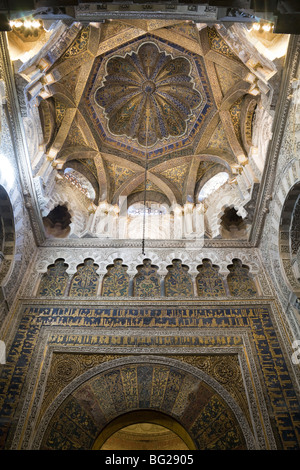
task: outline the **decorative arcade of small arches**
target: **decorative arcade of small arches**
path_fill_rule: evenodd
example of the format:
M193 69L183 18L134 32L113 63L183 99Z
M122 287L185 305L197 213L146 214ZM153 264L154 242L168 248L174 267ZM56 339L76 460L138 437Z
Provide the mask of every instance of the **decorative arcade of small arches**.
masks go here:
M127 272L128 266L124 264L121 258L114 259L113 263L107 266L107 271L102 280L97 272L98 265L90 258L85 259L83 263L78 265L76 273L71 277L67 272L68 264L61 257L48 267L47 272L43 274L37 293L38 296L50 296L89 297L93 296L114 297L159 297L163 296L170 297L194 297L194 282L196 286L196 295L203 298L212 298L228 296L239 297L251 297L257 295L258 291L255 281L249 271L249 267L236 258L227 267L229 274L224 278L219 272L219 267L208 258L204 258L201 265L197 266L198 274L195 278L189 273L189 266L182 263L181 259L173 259L172 264L166 267L168 272L165 276L160 276L158 272L158 266L152 264L151 260L146 257L141 264L136 267L137 272L132 280Z

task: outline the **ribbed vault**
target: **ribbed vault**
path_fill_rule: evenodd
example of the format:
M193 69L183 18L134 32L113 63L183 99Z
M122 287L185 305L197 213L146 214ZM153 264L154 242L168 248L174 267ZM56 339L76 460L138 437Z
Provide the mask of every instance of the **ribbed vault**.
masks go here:
M201 165L204 161L220 167L232 177L240 172L248 160L248 151L251 146L252 122L256 107L260 100L260 93L256 85L257 78L249 68L236 54L215 27L207 26L199 30L193 22L164 21L162 25L158 22L107 21L103 24L77 27L78 31L70 36L69 43L64 44L65 52L54 60L46 52L38 57L35 66L42 69L39 96L39 108L48 158L53 159L53 166L61 172L68 167L79 169L79 162L85 176L89 179L95 190L94 204L104 201L116 204L120 196L128 196L143 184L146 154L149 159L148 178L172 203L184 204L188 201L194 202L199 175L204 176ZM32 69L32 61L22 66L20 73L28 79ZM31 86L30 81L26 92L35 99L36 81ZM88 161L89 171L83 167L84 161ZM110 167L113 160L115 167ZM146 132L146 121L149 126Z

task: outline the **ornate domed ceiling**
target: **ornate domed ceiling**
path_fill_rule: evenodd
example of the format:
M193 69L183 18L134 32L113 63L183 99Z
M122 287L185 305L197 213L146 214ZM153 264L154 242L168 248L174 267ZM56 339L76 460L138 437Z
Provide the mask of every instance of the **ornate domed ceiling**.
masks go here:
M168 47L150 36L145 36L145 38L132 42L111 56L107 61L101 58L96 66L98 70L89 98L91 109L97 116L97 123L101 128L104 121L104 143L110 140L113 147L118 148L123 144L127 144L135 155L143 158L145 154L145 147L149 149L149 156L153 158L171 152L175 145L182 147L188 146L193 141L187 137L195 133L200 120L212 108L213 102L207 87L205 92L200 76L204 76L199 64L190 60L186 52L181 48ZM98 88L98 82L104 82L102 86ZM103 113L107 121L103 119Z
M261 55L247 39L244 26L235 25L235 36L223 26L199 24L190 21L128 20L108 20L101 23L92 23L87 26L76 23L53 32L38 53L19 67L18 73L26 82L26 97L29 107L37 106L42 126L45 155L62 179L66 169L82 174L92 186L94 211L100 203L118 204L120 197L130 198L134 201L142 200L146 180L147 198L171 204L197 203L199 192L208 179L220 172L228 172L227 186L234 184L239 175L243 174L244 205L253 203L253 189L259 182L264 163L264 156L257 156L251 149L260 147L253 127L262 108L262 102L267 102L274 89L268 84L277 71L273 62ZM145 166L148 175L145 181Z

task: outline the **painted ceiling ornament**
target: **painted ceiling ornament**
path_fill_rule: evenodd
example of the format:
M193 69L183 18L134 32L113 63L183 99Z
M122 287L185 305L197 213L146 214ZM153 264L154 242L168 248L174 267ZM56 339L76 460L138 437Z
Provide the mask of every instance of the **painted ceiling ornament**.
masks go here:
M129 138L135 140L142 146L151 146L162 140L184 135L187 129L187 122L192 115L194 110L200 106L203 100L202 95L195 89L193 80L190 75L191 69L191 63L184 57L173 57L160 49L152 42L142 43L137 52L123 56L114 56L107 61L106 75L102 86L95 90L95 102L104 109L108 120L108 126L111 133L115 135L125 135ZM147 113L150 117L149 122L148 137L146 131L146 119L141 119Z

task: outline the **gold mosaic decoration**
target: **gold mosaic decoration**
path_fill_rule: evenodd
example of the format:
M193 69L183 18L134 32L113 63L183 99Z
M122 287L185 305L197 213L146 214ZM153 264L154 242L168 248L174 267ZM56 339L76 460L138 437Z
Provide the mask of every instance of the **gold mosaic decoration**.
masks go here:
M66 110L66 106L64 103L57 99L55 99L55 103L56 121L56 125L59 127L61 124L64 118Z
M122 264L122 259L115 259L113 265L107 266L107 274L104 275L102 286L102 295L109 297L119 297L128 296L129 292L129 276L127 273L128 266Z
M193 22L183 22L185 23L175 24L177 25L172 25L166 28L172 32L177 35L181 35L196 42L200 41L199 40L199 32L196 26Z
M83 264L78 266L76 274L72 278L69 295L73 297L88 297L97 295L98 283L98 279L99 277L96 272L98 265L95 264L92 259L86 259Z
M231 107L227 117L224 111L221 122L216 123L218 110L227 91L246 76L247 67L240 61L215 27L202 27L200 34L194 22L176 21L154 20L123 21L119 20L106 21L98 28L84 26L62 56L53 57L53 62L45 78L50 80L55 108L40 106L44 114L44 133L50 155L53 148L58 164L63 165L70 156L65 148L79 146L88 150L92 148L101 155L110 154L109 161L104 161L107 171L104 175L93 168L92 172L102 189L104 180L107 185L106 199L112 205L119 194L125 196L145 189L140 183L134 188L134 176L143 173L146 155L151 163L148 169L157 177L162 177L162 184L146 182L148 191L155 191L165 195L167 199L186 203L186 185L190 163L183 163L185 159L203 154L209 149L211 161L205 167L210 170L216 157L224 159L224 163L235 167L243 148L242 142L251 143L252 123L250 108L245 122L241 123L241 101L237 100ZM191 174L188 182L190 195L196 195L196 183L206 171L201 163L195 182ZM206 43L209 61L203 58L200 37L206 35L208 39ZM77 27L69 30L72 37ZM116 164L112 164L114 155L118 159ZM146 133L146 121L149 125ZM90 179L95 188L95 181Z
M219 122L210 139L208 146L209 147L221 150L224 150L230 153L232 153L232 151L226 135L226 133L221 122Z
M187 122L194 112L202 103L203 99L201 94L198 90L191 73L191 65L189 60L182 56L174 57L162 50L150 40L141 44L137 50L123 56L119 53L109 59L106 65L106 74L101 85L95 91L94 98L97 106L104 109L110 134L117 136L124 136L144 147L150 147L170 137L180 137L184 135L187 129ZM147 119L141 119L141 116L147 116Z
M171 182L175 184L180 190L183 190L183 187L188 173L189 167L189 163L171 168L162 172L161 174Z
M197 268L199 272L195 279L197 287L197 295L204 298L215 297L224 297L228 294L234 296L256 296L257 292L254 281L249 273L249 266L242 264L241 259L234 259L233 264L228 266L230 273L225 280L219 274L219 266L212 264L211 260L205 258ZM164 295L171 297L194 297L193 284L194 280L188 272L190 267L181 263L181 259L173 259L172 265L167 266L168 273L163 280L164 288ZM127 272L128 267L122 264L122 259L116 258L112 264L107 266L107 271L102 282L102 295L110 297L129 296L129 276ZM139 296L143 297L147 295L156 298L161 296L159 276L157 273L158 267L151 264L151 260L145 258L142 265L135 266L139 274L134 278L134 285L135 293L139 292ZM64 280L64 271L67 266L59 258L54 265L48 266L48 273L44 275L38 295L52 295L41 293L48 290L54 297L57 288L58 295L62 295L58 284ZM98 277L95 272L97 266L91 258L80 267L81 274L77 273L78 277L87 289L87 294L83 294L84 289L78 288L78 296L87 295L95 295L96 284L98 283ZM87 279L89 278L93 286L93 294L89 292ZM68 295L72 295L72 289Z
M240 61L240 60L236 55L230 48L223 38L220 36L214 27L207 27L208 38L210 45L211 49L231 59L235 60Z
M258 103L255 102L251 103L247 110L244 129L246 142L249 147L252 145L252 136L253 124L253 120L257 104Z
M38 295L43 296L64 296L65 292L68 282L68 274L65 272L68 266L63 259L57 259L54 264L49 266L47 272L42 277L38 291Z
M48 405L67 384L102 360L95 358L97 350L103 352L107 347L108 359L114 359L113 351L127 355L131 352L140 356L142 349L149 354L158 352L167 358L174 347L186 349L176 351L176 356L214 377L235 399L247 418L248 395L246 401L240 380L240 374L232 348L245 349L245 336L250 340L251 352L249 359L256 363L252 373L257 369L259 379L257 383L253 382L254 391L259 401L261 392L266 397L271 428L265 427L268 440L274 431L278 449L299 449L299 400L290 371L289 360L282 346L271 304L267 302L264 306L249 297L235 304L230 301L222 300L222 307L216 307L204 300L193 303L188 302L187 307L156 304L132 306L132 300L117 308L109 304L89 303L79 306L57 302L56 306L46 304L24 305L19 325L0 379L1 416L7 419L2 420L0 444L9 446L9 428L6 424L18 417L17 409L32 360L32 356L43 340L43 327L51 325L47 339L47 350L62 351L61 347L70 349L64 349L70 357L57 355L56 367L51 369L42 407L45 412ZM192 394L187 402L184 398L186 389L191 393L192 376L167 364L137 364L133 357L132 362L113 368L105 368L105 372L96 376L92 374L92 381L84 383L65 399L58 413L54 415L46 436L47 445L57 449L66 447L90 449L100 430L109 420L127 411L138 399L139 407L145 409L159 404L161 411L167 413L184 411L187 421L182 422L197 441L200 430L208 429L203 422L202 401L208 391L204 383L198 395ZM203 440L199 448L215 446L230 449L240 445L236 439L219 441L219 430L212 425L210 433L214 441ZM222 352L213 364L205 358L189 353L187 348L196 347L210 357L209 348L222 348ZM222 415L228 409L221 404L218 396L209 394L214 404L206 416L211 423L212 412L216 405ZM38 419L38 408L34 406L27 418ZM135 333L119 334L123 327L133 329ZM94 406L94 396L100 404L102 412ZM144 329L149 327L149 334L138 334ZM70 425L79 432L74 434L70 430ZM86 356L78 362L77 354ZM262 409L254 404L257 414ZM90 436L88 440L85 432L88 428ZM36 364L39 371L42 364ZM108 417L103 421L98 417ZM86 422L83 428L79 423ZM98 334L98 328L104 333ZM109 327L105 334L104 327ZM195 334L191 335L192 328Z
M87 49L89 36L90 28L88 27L83 27L76 39L73 41L72 45L68 48L64 54L63 53L62 59L66 59L77 56L78 55L86 51Z
M43 398L43 402L40 411L40 417L42 416L48 407L62 390L66 386L70 383L77 377L96 366L105 362L124 357L123 355L109 354L81 354L59 353L54 353L50 368L46 386Z
M108 162L106 162L106 167L108 171L109 174L112 187L112 191L113 193L127 180L132 176L134 175L134 171L131 170L127 168Z
M234 259L232 264L228 266L230 273L227 277L227 281L230 294L234 296L248 297L254 296L258 293L254 282L249 272L249 267L245 265L238 259Z
M240 77L235 74L231 72L227 69L218 64L215 64L215 67L217 74L220 86L224 95L225 95L227 91L237 83L240 81Z
M84 166L97 178L97 170L93 159L89 159L90 158L86 159L78 159L79 162Z
M252 426L252 420L249 411L247 394L244 385L238 356L234 354L217 355L200 354L202 355L173 355L174 358L192 365L218 381L226 389L239 405L247 418L249 425Z
M226 295L225 285L222 278L219 274L219 266L213 265L209 259L203 259L203 264L197 267L199 273L196 278L197 292L200 297L221 297Z
M240 143L242 142L241 135L240 121L241 109L241 105L244 97L240 97L230 108L229 110L234 128L235 132L237 138Z
M151 191L163 193L162 190L151 181L149 180L146 181L146 189L147 191ZM132 192L133 193L135 193L144 191L145 187L145 184L143 183L140 184L140 185L135 188Z
M232 412L221 396L208 385L194 376L179 368L158 363L135 364L132 356L133 362L108 369L80 386L64 401L52 419L43 440L42 449L58 448L71 449L90 449L93 441L90 436L96 437L103 426L119 414L138 409L153 409L172 414L178 418L188 431L199 449L246 449L245 440ZM92 355L87 359L79 355L63 355L55 356L48 383L55 394L57 385L60 389L66 381L64 377L74 377L86 370L86 364L88 359L89 366L120 357L116 355L105 357ZM236 379L241 378L239 364L232 357L228 358L207 355L203 358L217 377L228 383L227 374L235 373ZM81 430L79 434L68 431L75 423L75 418ZM237 386L237 379L235 386L236 396L240 399L246 393ZM185 356L175 356L181 361L185 361ZM191 356L189 360L197 360L196 356ZM247 402L245 399L241 402L244 407ZM49 387L45 394L49 396ZM42 407L46 408L47 400ZM83 427L79 423L86 423Z
M200 33L207 35L211 51L218 52L224 61L224 67L212 60L209 67L203 60L198 29L193 22L142 20L129 22L117 20L103 22L97 33L84 26L65 53L52 64L50 78L59 85L60 94L65 89L66 104L76 94L78 113L74 113L73 124L68 128L69 123L64 120L66 109L61 96L54 92L56 129L51 129L50 109L46 110L45 126L48 126L49 152L54 142L56 153L60 146L57 158L60 164L66 158L63 151L67 146L89 148L92 143L85 138L86 133L82 129L90 130L93 148L103 154L109 153L118 157L118 165L105 160L107 171L108 202L112 204L115 194L123 186L127 196L128 188L124 183L140 172L137 166L127 165L128 160L139 165L142 172L146 153L146 120L141 118L147 109L149 124L147 143L148 157L154 164L150 169L157 177L161 176L176 187L176 200L185 199L185 184L189 169L189 163L176 165L175 157L185 157L208 147L216 152L227 151L221 158L230 159L230 165L236 162L232 149L236 149L235 135L241 145L240 116L240 103L236 101L229 111L235 131L231 142L227 140L227 124L222 120L214 131L206 124L218 109L210 89L220 84L223 94L241 78L225 67L227 59L238 59L214 27L208 27ZM156 169L155 159L160 164L173 158L175 162L160 174ZM160 192L170 199L170 194L156 184L147 181L148 190ZM88 50L91 33L100 44L93 46L94 59ZM247 122L243 129L249 142L251 130L250 118L247 114ZM103 183L94 168L92 172L101 187ZM200 165L195 184L199 179L199 173L204 174L204 165ZM132 192L143 191L144 187L140 184ZM126 153L125 165L119 163ZM205 137L200 145L203 132ZM163 179L162 188L167 184ZM78 126L78 115L81 120ZM59 139L54 138L59 134Z
M205 174L208 171L216 165L215 162L201 161L200 161L197 172L196 181L199 181Z
M70 94L71 96L74 94L75 90L78 80L80 73L80 67L78 66L79 67L74 70L73 70L68 74L60 79L60 82L66 89Z
M101 30L101 42L105 41L113 37L118 35L123 32L131 28L128 24L117 21L107 21L102 25Z
M66 139L65 144L66 147L71 146L80 146L84 147L88 144L81 130L78 125L74 122L73 122L69 131Z
M53 355L43 398L43 402L40 411L40 418L44 414L48 407L63 389L77 377L81 375L85 372L105 362L130 356L127 354L87 354L65 353L54 353ZM243 384L243 380L237 355L221 355L215 354L211 355L207 354L195 355L178 355L171 355L175 359L192 365L215 379L224 386L231 395L237 402L247 417L249 424L251 424L248 407L247 398ZM162 393L161 402L168 377L168 368L155 369L155 375L152 380L157 383L157 387L152 392L156 394Z
M168 271L169 271L165 278L165 292L166 296L171 297L190 297L194 295L193 290L193 285L191 277L189 273L188 274L189 267L183 264L181 260L174 259L172 262L172 265L167 267Z
M133 295L136 297L160 297L160 278L157 273L158 266L152 265L150 259L145 259L142 265L137 266L137 270L138 272L135 276L133 282Z

